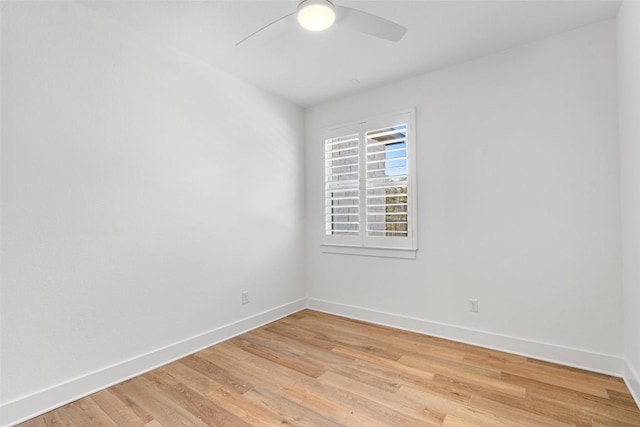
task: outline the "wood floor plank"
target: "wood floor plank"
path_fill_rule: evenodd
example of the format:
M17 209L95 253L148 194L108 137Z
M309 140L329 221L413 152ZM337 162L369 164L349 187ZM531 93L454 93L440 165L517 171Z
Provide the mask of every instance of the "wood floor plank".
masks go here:
M337 365L330 365L329 370L342 376L379 389L388 392L396 392L401 386L401 385L397 378L393 379L388 379L379 375L378 372L373 373L369 372L360 365L356 369L356 365L349 366Z
M180 382L191 385L190 386L195 390L201 394L206 395L223 386L221 384L181 363L177 362L164 366L157 371L166 373L170 375Z
M299 328L294 325L281 322L277 322L267 326L265 329L286 338L294 340L298 342L307 344L313 347L320 349L330 350L334 348L336 344L328 340L314 336L316 335L310 331L304 330Z
M335 397L336 391L328 389L330 387L321 387L317 385L311 386L303 386L292 384L280 389L278 392L291 401L322 414L326 418L338 424L359 426L378 427L385 427L389 425L358 410L351 405L344 404L342 400Z
M285 367L296 371L313 378L316 378L324 372L321 366L316 366L310 363L304 362L295 357L291 357L284 354L278 353L263 346L259 346L251 343L246 349L248 352Z
M278 339L274 340L273 334L266 330L262 330L258 329L244 335L243 337L254 344L267 348L272 351L283 354L291 358L298 358L305 354L305 349L303 349L288 340Z
M94 401L101 407L103 411L109 415L118 426L127 427L135 427L143 425L152 421L152 416L132 401L128 399L115 389L110 388L96 393L91 396Z
M545 414L534 413L522 408L518 408L510 405L481 397L477 396L473 396L469 403L469 408L479 409L487 413L499 413L504 418L518 421L528 425L538 425L548 427L569 427L574 425L574 423L569 423L557 420Z
M596 427L635 427L636 425L637 424L625 423L627 422L613 421L606 421L595 419L593 419L592 422L591 426Z
M617 404L624 406L632 410L636 408L636 404L632 396L628 392L624 392L612 390L607 389L607 393L609 398Z
M109 427L118 425L95 403L91 396L86 398L79 400L70 404L66 405L60 409L66 418L75 426L86 426Z
M345 327L342 321L333 323L325 322L298 326L304 330L305 329L315 334L315 336L330 342L357 349L386 358L393 360L398 360L402 355L402 353L388 349L389 345L384 341L378 341L372 340L366 333L358 333L356 324L350 325L350 327Z
M248 383L258 383L263 386L275 389L278 389L288 384L295 383L306 384L314 378L282 365L271 362L271 361L247 352L250 357L243 360L242 374ZM213 349L204 354L207 358L218 366L229 371L238 370L238 363L233 359Z
M287 413L277 413L264 405L251 399L251 391L244 395L239 395L222 387L216 390L208 396L221 407L241 418L248 423L256 426L263 425L267 426L272 425L282 425L291 424L292 419Z
M332 343L324 342L318 346L319 340L315 340L313 344L304 341L299 339L277 333L273 329L269 328L262 331L262 336L267 337L273 342L277 342L289 349L291 354L295 354L302 360L319 361L320 365L324 364L329 360L333 360L337 363L354 360L353 358L330 351L336 346ZM331 344L325 346L324 343Z
M457 410L452 414L463 426L472 425L470 426L489 427L532 427L531 425L510 419L505 419L502 414L496 413L486 412L479 410L466 407Z
M440 423L449 409L454 405L465 406L463 403L457 402L431 393L422 389L413 388L405 392L401 389L394 393L382 392L367 384L362 383L332 372L327 372L322 378L322 383L335 388L353 391L374 401L379 405L389 407L412 417L424 420L436 425Z
M404 364L414 367L423 367L428 370L432 370L438 372L433 379L439 382L445 383L452 387L471 392L481 392L484 390L491 393L498 392L518 397L524 397L526 393L526 389L522 386L506 383L499 379L492 376L486 376L476 372L471 372L458 366L454 366L429 359L412 356L403 356L400 361Z
M415 400L426 406L433 408L446 414L443 424L447 423L447 418L451 418L447 424L456 425L501 426L534 426L537 424L528 424L508 413L500 412L499 411L493 412L489 410L473 407L468 404L461 404L453 402L436 395L425 393L421 390L418 390L407 387L402 389L399 393L402 398Z
M334 351L352 356L357 359L350 365L359 372L367 372L400 384L410 385L417 389L421 389L457 402L468 402L470 398L470 393L459 388L452 387L444 383L433 381L436 375L434 371L431 367L427 368L423 364L418 368L405 365L400 361L396 362L349 348L337 347Z
M576 409L550 401L543 402L535 399L531 399L528 395L525 399L497 394L486 396L483 397L506 405L514 409L520 409L533 414L544 416L557 421L578 427L587 427L591 426L592 418Z
M604 424L611 423L621 425L630 425L640 427L640 410L628 410L608 403L604 403L600 400L595 400L588 394L583 396L574 396L568 397L564 396L559 402L567 408L572 408L579 407L580 413L589 416L594 420L598 421ZM544 402L558 402L558 397L556 393L542 392L533 389L530 394L532 399Z
M180 362L192 369L206 376L216 382L222 384L239 393L243 394L254 386L250 384L240 375L241 371L235 372L231 372L219 367L205 358L205 356L192 355L180 360Z
M516 383L528 389L527 395L530 399L539 401L546 405L556 405L564 407L566 411L575 411L579 414L585 416L605 419L617 416L619 421L630 419L640 426L640 411L637 407L632 408L619 404L614 400L597 396L591 394L552 384L542 382L537 379L527 378L505 373L503 376L505 380L511 383Z
M242 349L241 345L237 344L237 338L233 338L229 340L203 350L202 349L202 353L207 352L213 350L218 353L226 355L231 358L237 361L243 361L251 357L251 355Z
M43 418L44 417L37 417L33 419L26 422L25 425L27 427L46 427L46 424Z
M382 391L363 383L361 383L332 372L328 372L323 375L322 383L331 385L333 391L332 396L343 403L350 405L356 410L366 414L391 426L401 425L414 426L425 426L425 420L405 413L406 407L399 407L391 403L394 402L394 394Z
M400 363L422 369L429 369L436 374L448 374L452 372L463 372L475 377L491 379L491 378L499 380L502 371L493 367L481 366L476 365L463 360L455 360L435 356L427 352L419 354L409 353L403 355L399 360Z
M308 310L296 313L25 422L20 427L76 427L113 426L134 427L277 426L367 426L528 427L640 427L640 410L620 378L465 344Z
M274 413L278 414L286 420L286 424L291 424L302 427L312 427L316 426L329 427L341 426L341 424L326 418L321 414L302 405L300 405L278 394L274 391L259 387L255 387L246 394L247 398L255 402L259 403L265 408Z
M42 419L47 427L74 427L72 423L63 416L61 411L57 410L45 414L37 418L42 418Z
M554 365L548 362L536 361L529 360L524 364L515 365L513 364L503 364L499 366L503 373L513 374L523 377L531 377L534 372L536 380L546 383L605 398L609 397L607 390L610 389L617 391L628 392L623 382L614 380L610 377L598 373L594 373L570 367L562 367L558 365Z
M404 335L391 335L386 340L389 344L391 349L399 352L405 355L422 355L427 354L431 356L451 361L464 361L467 353L461 349L457 348L452 348L440 346L438 344L423 340L422 341L415 339L410 340L406 339ZM481 365L486 369L486 364Z
M147 410L158 422L164 426L185 426L206 427L205 423L199 420L197 416L191 413L186 409L181 406L160 390L155 387L144 378L138 377L115 386L129 396L136 403Z
M181 383L166 386L162 389L172 400L204 422L208 426L218 426L222 427L231 426L245 427L251 425L242 419L218 405L213 400L208 399Z
M479 424L472 423L459 418L453 415L449 414L445 419L443 425L442 423L442 427L481 427L481 425Z

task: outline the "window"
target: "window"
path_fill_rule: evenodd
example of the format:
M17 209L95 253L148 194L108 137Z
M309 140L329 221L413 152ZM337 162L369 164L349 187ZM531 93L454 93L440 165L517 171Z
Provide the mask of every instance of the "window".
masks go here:
M417 246L415 187L415 133L413 123L414 111L370 119L359 123L330 130L324 142L325 167L323 251L327 252L410 258L414 258Z

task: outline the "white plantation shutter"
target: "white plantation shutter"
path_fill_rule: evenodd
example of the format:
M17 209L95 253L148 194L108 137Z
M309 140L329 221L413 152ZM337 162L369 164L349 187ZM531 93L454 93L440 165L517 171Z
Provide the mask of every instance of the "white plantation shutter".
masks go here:
M408 217L408 184L407 123L403 123L366 132L366 190L367 236L408 237L409 226Z
M356 133L348 135L330 138L325 141L325 235L359 236L360 228L360 136Z
M383 256L401 256L389 255L389 251L416 251L417 239L415 214L416 210L414 193L415 155L413 124L414 111L410 111L396 115L381 117L361 122L357 125L334 129L324 141L325 161L324 246L341 246L340 253L350 253L379 255L371 252L377 250L386 251ZM352 250L341 250L346 247L356 248Z

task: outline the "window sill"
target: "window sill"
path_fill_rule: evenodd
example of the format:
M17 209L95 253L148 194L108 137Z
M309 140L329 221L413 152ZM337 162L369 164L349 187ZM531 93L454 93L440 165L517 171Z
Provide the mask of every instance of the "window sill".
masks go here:
M362 256L409 259L416 259L417 249L392 248L386 247L368 247L344 245L326 244L321 244L321 250L323 253L338 254Z

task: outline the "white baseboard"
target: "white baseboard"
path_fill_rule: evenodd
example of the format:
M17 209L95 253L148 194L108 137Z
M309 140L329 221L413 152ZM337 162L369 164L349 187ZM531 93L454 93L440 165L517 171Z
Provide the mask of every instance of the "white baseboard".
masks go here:
M624 378L625 382L631 393L638 407L640 407L640 376L637 371L635 371L629 361L625 359L625 367Z
M624 370L624 362L620 357L550 344L456 326L400 315L311 298L307 298L307 307L319 311L420 333L428 335L529 357L569 366L621 377Z
M8 427L26 420L128 379L149 371L203 349L306 308L305 299L303 298L287 304L265 311L187 339L82 376L40 391L0 405L0 426Z

